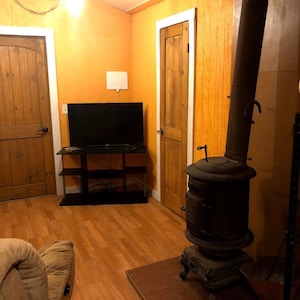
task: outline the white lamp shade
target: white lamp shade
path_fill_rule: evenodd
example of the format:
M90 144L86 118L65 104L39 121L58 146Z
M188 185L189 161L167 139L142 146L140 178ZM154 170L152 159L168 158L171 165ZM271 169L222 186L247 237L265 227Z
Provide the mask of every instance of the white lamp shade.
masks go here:
M119 71L107 71L106 74L106 85L107 89L110 89L118 91L126 89L128 89L128 76L127 72Z

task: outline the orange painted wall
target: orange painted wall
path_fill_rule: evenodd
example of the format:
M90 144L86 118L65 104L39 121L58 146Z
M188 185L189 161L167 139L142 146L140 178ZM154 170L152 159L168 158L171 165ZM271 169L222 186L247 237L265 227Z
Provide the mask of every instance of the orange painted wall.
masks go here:
M206 128L202 135L195 135L195 145L207 144L207 139L211 140L210 154L221 154L224 147L225 134L219 134L218 130L225 132L228 102L226 96L229 92L231 65L232 0L215 2L207 1L197 1L165 0L138 13L131 15L103 4L97 0L86 1L83 10L79 16L75 18L71 16L69 12L62 3L57 9L43 16L31 14L18 6L14 1L5 0L0 13L2 25L19 26L47 27L54 28L56 61L61 129L62 145L68 145L67 116L61 113L61 105L68 102L97 101L115 101L115 92L106 90L105 83L105 71L110 70L127 70L129 75L129 90L120 92L120 101L144 101L145 119L145 138L148 149L148 173L147 180L150 187L156 190L156 108L155 97L156 93L155 80L155 21L193 7L197 7L197 57L196 78L200 77L208 71L211 76L204 81L197 83L195 94L197 100L194 108L206 117L200 117L200 122L195 123L196 132L201 125ZM55 1L36 2L31 9L38 11L48 9ZM207 118L203 103L207 103L211 108L209 122L204 122ZM217 18L221 20L217 26L211 26ZM220 52L216 59L216 44ZM201 154L195 151L195 157L201 158ZM218 70L213 69L217 64ZM215 86L219 87L215 93Z
M53 28L54 32L58 93L60 113L62 103L77 102L107 102L116 100L116 92L106 89L106 71L128 71L129 89L120 92L119 101L130 101L132 84L131 75L131 15L104 4L97 0L86 0L81 14L77 17L73 17L65 6L65 0L53 11L45 15L36 15L26 11L11 0L2 0L1 4L0 17L2 26L19 26ZM40 12L46 10L58 1L19 1L25 5L28 4L30 9ZM62 145L68 145L68 138L67 115L60 114Z

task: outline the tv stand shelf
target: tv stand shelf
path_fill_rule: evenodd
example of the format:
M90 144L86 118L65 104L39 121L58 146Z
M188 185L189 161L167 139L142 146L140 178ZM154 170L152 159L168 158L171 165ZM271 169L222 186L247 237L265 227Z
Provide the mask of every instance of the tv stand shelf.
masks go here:
M65 179L66 176L75 176L80 178L80 193L66 193L65 180L64 181L64 198L59 205L81 205L104 204L127 203L147 203L146 186L146 166L128 166L126 163L126 156L130 154L141 154L146 153L146 145L137 145L139 146L117 147L84 147L71 151L66 147L62 148L56 155L66 156L75 155L80 157L80 168L63 168L59 175ZM108 154L110 155L117 154L121 155L122 161L122 167L114 169L94 169L90 170L88 167L88 155L99 155ZM99 192L91 191L89 187L89 181L92 179L108 179L117 178L122 179L122 184L121 191L109 191L105 190ZM143 190L139 189L140 190L128 191L126 177L131 174L143 174Z

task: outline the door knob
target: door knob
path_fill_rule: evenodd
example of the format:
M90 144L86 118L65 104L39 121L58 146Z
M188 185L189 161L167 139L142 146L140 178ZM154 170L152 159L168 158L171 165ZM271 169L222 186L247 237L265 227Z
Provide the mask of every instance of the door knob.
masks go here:
M164 133L162 128L161 128L157 130L157 133L163 134Z
M48 132L48 128L46 127L44 127L41 129L37 131L40 132L44 133L44 134Z

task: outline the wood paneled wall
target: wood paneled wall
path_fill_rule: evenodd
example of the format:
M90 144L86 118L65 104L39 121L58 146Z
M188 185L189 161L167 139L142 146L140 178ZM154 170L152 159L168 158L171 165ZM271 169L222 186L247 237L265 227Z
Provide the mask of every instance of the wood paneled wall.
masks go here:
M209 156L218 156L224 154L227 129L229 99L226 97L230 95L231 72L232 50L232 1L202 1L198 4L197 13L197 40L196 63L195 107L194 150L197 146L207 144ZM194 161L204 157L204 153L195 150Z
M258 82L256 96L262 107L262 115L255 109L254 116L255 123L252 129L249 148L249 155L252 159L249 163L257 172L257 176L251 182L250 217L250 227L254 233L256 239L248 251L261 255L276 255L285 239L285 232L287 227L290 177L292 150L294 117L300 106L298 88L300 50L299 46L300 36L300 2L296 0L269 0ZM238 0L237 4L242 1Z
M255 241L247 251L254 255L273 255L278 249L283 237L286 227L291 158L293 114L299 109L298 83L299 79L300 2L296 0L269 0L269 4L256 97L261 102L263 113L254 112L255 124L252 128L249 149L250 165L256 169L257 175L251 182L249 225L255 236ZM218 156L224 154L227 130L229 101L226 96L230 95L232 66L234 48L232 44L239 20L239 10L242 0L228 1L219 0L215 1L201 0L187 1L175 0L165 0L132 16L133 79L136 84L133 89L134 98L143 99L147 112L147 138L149 149L149 185L156 190L156 155L155 48L155 22L169 16L193 7L197 8L196 38L197 38L196 50L194 146L194 161L199 160L205 154L195 150L198 145L208 144L208 156Z
M230 92L232 49L232 32L233 4L232 0L212 1L207 0L201 1L164 0L156 5L133 15L132 20L132 65L134 86L133 87L133 99L142 99L146 111L147 125L146 132L149 157L148 170L148 185L155 190L157 186L156 177L156 165L157 161L156 144L156 92L155 69L155 26L157 21L194 7L197 9L196 24L195 98L194 131L194 162L203 157L204 153L197 151L197 146L207 144L209 155L224 155L229 103L227 97Z

